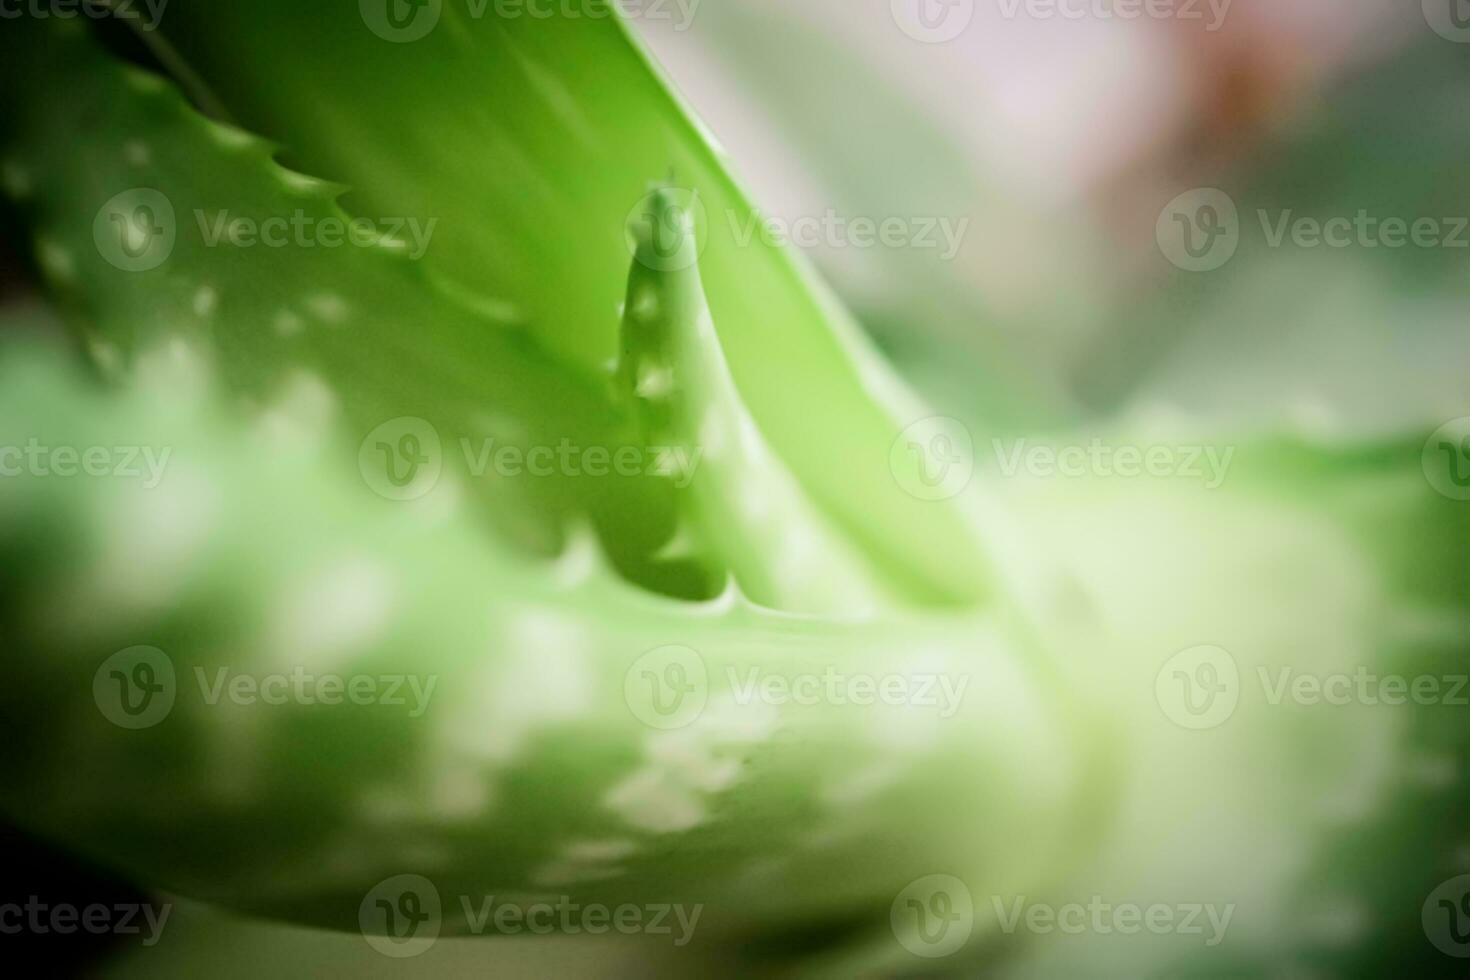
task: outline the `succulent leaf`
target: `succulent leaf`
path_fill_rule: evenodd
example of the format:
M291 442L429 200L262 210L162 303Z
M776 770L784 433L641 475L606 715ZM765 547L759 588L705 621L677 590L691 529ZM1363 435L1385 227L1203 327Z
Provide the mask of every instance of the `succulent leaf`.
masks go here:
M854 615L871 612L883 591L874 568L832 529L767 444L747 410L729 372L705 298L700 276L694 210L679 201L677 192L661 186L648 194L648 212L635 218L631 231L637 241L625 305L616 377L620 393L632 410L645 446L672 456L670 473L680 523L674 539L663 546L659 554L699 560L713 578L730 572L747 597L772 608Z
M912 595L927 603L966 604L1006 591L991 565L1007 521L975 493L944 501L919 500L904 490L891 467L918 468L917 461L891 458L890 449L903 431L930 414L877 354L836 299L795 253L739 234L759 214L728 169L717 145L653 66L623 21L618 4L597 0L575 5L576 16L532 16L517 5L451 0L421 6L401 29L379 22L383 4L353 0L265 0L247 5L174 0L160 31L220 104L246 125L288 146L293 165L350 184L357 213L434 215L440 218L430 263L463 286L505 300L524 316L529 330L562 356L595 371L615 356L629 253L623 230L631 214L641 212L649 180L672 171L709 213L700 265L710 310L741 396L771 446L814 500L863 549L908 581Z

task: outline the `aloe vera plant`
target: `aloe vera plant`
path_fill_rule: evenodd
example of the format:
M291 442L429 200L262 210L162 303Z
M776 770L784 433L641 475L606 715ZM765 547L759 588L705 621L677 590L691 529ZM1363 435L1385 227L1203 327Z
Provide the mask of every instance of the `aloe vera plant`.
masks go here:
M1217 642L1243 673L1292 662L1305 622L1330 635L1319 668L1413 660L1443 667L1461 647L1463 559L1443 555L1430 582L1401 551L1449 516L1418 475L1418 445L1336 456L1286 441L1253 439L1238 492L1209 497L1171 487L1128 496L1101 484L1009 496L981 482L958 494L925 494L937 444L923 408L802 261L707 215L752 213L718 152L616 17L529 19L450 0L410 9L341 2L174 3L148 42L170 79L128 64L73 21L7 26L3 77L29 97L6 103L0 161L38 268L89 369L14 342L0 346L0 444L153 449L159 480L7 479L0 490L1 622L13 645L3 718L17 752L0 762L9 819L144 884L272 920L403 940L398 920L432 920L432 936L486 932L475 898L699 908L696 957L765 949L762 966L795 972L970 970L1001 958L1016 977L1103 968L1194 969L1202 953L1174 935L1122 953L1102 940L1035 949L1014 940L1000 896L1065 898L1095 888L1239 905L1231 969L1259 977L1284 944L1303 959L1330 955L1272 925L1295 916L1325 865L1342 866L1335 894L1393 900L1386 915L1418 915L1407 896L1444 876L1426 859L1389 884L1340 857L1358 839L1389 855L1440 819L1403 802L1393 765L1461 742L1459 727L1356 709L1328 715L1243 704L1226 732L1183 731L1158 706L1161 663L1183 648ZM396 686L403 698L243 705L220 695L236 674L349 676ZM380 220L340 247L263 232L395 215L428 241L381 235ZM632 468L485 468L490 457L592 446ZM753 698L762 679L869 681L867 697ZM883 682L926 683L946 699L875 697ZM1250 867L1255 849L1306 855L1305 865ZM1197 828L1221 838L1203 851L1186 839Z

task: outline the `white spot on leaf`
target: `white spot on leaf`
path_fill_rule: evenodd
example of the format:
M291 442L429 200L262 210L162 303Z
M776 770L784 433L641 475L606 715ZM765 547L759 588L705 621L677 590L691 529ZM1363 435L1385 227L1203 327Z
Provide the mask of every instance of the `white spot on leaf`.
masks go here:
M134 166L143 167L148 165L151 160L151 151L147 144L141 140L133 139L124 143L123 150L123 156L126 162Z
M660 308L659 297L651 287L644 286L638 292L634 300L633 310L635 318L644 321L651 321L659 314Z
M55 281L65 284L74 282L76 273L75 261L70 251L52 239L44 238L37 242L37 257L42 270Z
M738 783L742 767L741 754L748 745L768 739L775 732L780 716L775 706L758 700L742 705L729 695L711 702L695 721L681 729L650 733L645 744L647 760L641 768L609 790L602 802L635 828L655 833L687 831L705 821L707 796L728 790Z
M283 337L290 337L300 333L304 326L304 322L301 317L289 310L281 310L276 313L272 321L272 325L277 334Z
M32 189L32 182L29 172L16 161L6 161L0 167L0 183L8 196L18 200L27 197Z
M590 638L582 624L557 611L540 609L521 612L496 630L497 636L480 669L449 713L450 723L444 734L456 749L477 758L501 764L512 762L530 737L539 730L576 719L590 709L593 699L592 674L583 652L590 647Z
M381 637L393 614L397 591L392 570L384 564L364 558L349 558L292 583L281 597L270 630L272 655L290 665L333 666L361 653Z
M338 325L345 321L349 315L350 309L346 300L339 295L332 293L321 293L309 297L306 301L307 308L312 314L325 323L332 325Z
M206 285L198 288L192 299L192 309L196 316L207 317L213 313L217 305L218 299L218 292L212 287Z
M638 366L638 375L635 389L638 396L647 399L659 399L668 395L673 390L673 374L670 368L657 362L645 360Z

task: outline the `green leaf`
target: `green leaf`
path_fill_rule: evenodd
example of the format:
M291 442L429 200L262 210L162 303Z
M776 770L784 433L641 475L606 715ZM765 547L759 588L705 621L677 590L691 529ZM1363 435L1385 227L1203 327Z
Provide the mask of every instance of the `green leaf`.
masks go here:
M966 602L999 589L984 553L1004 531L1004 520L969 497L939 503L913 498L896 480L893 465L917 469L917 460L893 464L889 450L905 429L929 413L895 379L829 292L796 256L756 240L742 244L735 233L755 212L710 139L666 86L605 0L589 0L570 16L539 17L493 4L456 0L422 5L403 31L386 26L384 3L334 0L308 4L276 0L246 6L176 0L161 32L209 88L210 101L289 147L291 161L354 187L350 207L357 214L415 214L440 218L429 262L464 287L509 301L550 349L591 369L613 358L630 251L623 230L653 181L673 173L672 184L698 194L706 209L701 266L709 306L736 384L763 435L806 489L846 532L929 601Z
M627 420L600 378L549 355L528 333L516 307L501 300L466 301L426 271L420 251L434 241L432 221L405 214L356 222L335 204L341 189L284 169L273 161L274 146L198 115L161 79L115 63L73 26L26 22L16 26L6 71L37 94L7 105L8 135L0 149L33 232L41 268L106 374L144 380L159 363L188 362L199 384L226 395L252 419L286 438L323 443L346 465L363 465L365 485L392 491L370 467L405 464L376 454L406 432L425 432L443 480L423 491L447 509L471 506L510 540L545 554L560 549L566 526L591 515L603 531L604 545L634 579L646 572L630 559L666 533L673 520L652 477L485 470L504 448L598 447L609 452L634 441Z
M118 473L70 479L34 471L10 480L0 503L0 628L9 639L10 674L0 698L7 752L0 764L6 813L26 826L156 885L259 915L350 930L377 883L410 870L432 881L443 901L443 932L469 931L458 898L568 896L577 903L678 902L704 905L701 936L734 937L753 929L836 922L888 931L887 906L920 868L949 868L979 889L1028 887L1072 854L1097 734L1051 672L999 616L977 614L854 626L773 613L730 598L704 606L648 596L577 554L555 567L493 554L461 526L365 496L334 467L241 430L180 387L107 395L54 365L12 352L0 365L0 445L149 448L168 462L156 483ZM831 676L937 678L964 691L949 703L777 700L742 692L747 681ZM330 701L317 679L371 679L374 699ZM273 676L302 677L306 695L269 700ZM673 664L685 669L671 709L660 686ZM126 687L147 660L146 687Z
M643 444L671 456L670 482L681 522L676 538L659 552L664 556L677 547L714 577L729 571L748 597L771 608L852 614L870 610L882 590L864 559L828 527L825 516L815 509L762 438L736 390L718 341L701 283L692 213L698 199L683 200L672 189L658 188L649 195L649 211L635 221L636 252L626 299L617 372L618 390L637 418Z

